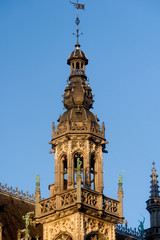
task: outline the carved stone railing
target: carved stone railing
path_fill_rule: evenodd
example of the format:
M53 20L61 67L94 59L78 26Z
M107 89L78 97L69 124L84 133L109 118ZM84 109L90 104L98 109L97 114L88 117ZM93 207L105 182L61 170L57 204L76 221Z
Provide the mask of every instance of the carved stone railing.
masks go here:
M116 200L106 197L102 194L89 189L81 188L80 191L81 201L77 201L77 188L73 188L75 189L64 191L63 193L54 195L53 197L48 198L44 200L40 200L39 204L40 206L40 215L43 216L49 213L52 213L58 210L62 210L80 203L80 204L84 204L83 205L97 210L104 211L104 213L108 213L115 216L119 216L118 208L119 202Z
M116 227L116 233L117 233L124 236L128 237L132 237L137 240L140 240L141 238L140 233L135 229L137 228L131 229L133 228L128 228L127 224L123 225L124 224L117 224Z
M32 195L28 193L30 192L28 191L26 191L26 193L21 190L20 189L19 191L17 186L15 189L11 187L8 187L6 182L3 186L0 182L0 192L1 192L7 195L11 196L15 198L22 199L25 201L30 201L28 202L34 203L35 201L35 197L33 193Z
M98 203L99 201L98 202L99 198L98 199L99 196L100 195L92 191L90 191L86 189L82 189L82 203L86 205L88 205L95 208L98 208Z
M60 195L60 207L64 207L68 206L67 207L72 205L76 203L77 201L77 193L76 189L73 190L69 192L67 192L65 193Z
M56 208L56 199L54 196L53 198L49 198L41 201L40 204L40 210L41 214L44 214L55 210Z
M118 212L118 203L120 203L116 200L103 196L103 208L105 212L108 212L113 214L117 214Z

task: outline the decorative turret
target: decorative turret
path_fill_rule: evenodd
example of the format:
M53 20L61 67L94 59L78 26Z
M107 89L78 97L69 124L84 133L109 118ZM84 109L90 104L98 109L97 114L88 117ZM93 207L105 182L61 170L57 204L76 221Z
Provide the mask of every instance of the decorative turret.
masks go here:
M76 20L77 28L77 43L75 46L76 49L71 53L67 61L71 68L71 70L63 98L63 103L66 110L59 118L57 128L53 122L52 129L52 138L50 143L52 147L51 153L55 153L55 182L49 186L50 192L50 197L43 200L39 199L39 188L36 188L38 208L36 212L36 223L43 223L43 236L46 240L50 239L54 239L58 240L63 239L73 240L110 239L115 240L115 224L123 222L122 199L122 185L119 189L119 196L121 203L117 200L109 198L103 194L103 157L102 152L105 152L105 144L109 143L105 139L105 129L104 122L100 127L98 117L90 111L93 104L93 99L92 90L89 85L85 71L85 66L89 63L85 53L80 50L79 37L79 30L78 26L80 21L78 17L78 9L84 9L84 4L79 4L78 0L77 3L71 2L77 10L77 16ZM39 182L37 178L37 187L39 187Z
M146 230L145 229L146 235L146 239L149 240L156 239L160 239L160 203L159 190L158 179L157 181L158 175L156 174L155 163L154 161L153 164L152 173L150 177L151 177L151 190L150 192L151 194L149 198L146 203L147 203L147 208L146 208L150 214L150 228Z

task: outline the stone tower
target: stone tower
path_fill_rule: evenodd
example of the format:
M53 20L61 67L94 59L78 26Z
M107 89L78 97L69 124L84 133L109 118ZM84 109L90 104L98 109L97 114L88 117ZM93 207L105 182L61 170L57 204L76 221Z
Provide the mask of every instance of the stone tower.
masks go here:
M52 139L50 143L52 147L51 153L55 153L55 183L49 186L50 192L50 197L41 201L39 185L37 183L36 192L36 204L35 215L36 223L43 223L43 240L49 240L62 239L83 240L96 239L115 240L115 224L123 222L123 208L122 203L123 195L122 186L119 185L118 195L120 202L103 195L103 159L102 152L105 152L105 143L106 145L104 123L100 126L98 117L90 111L93 104L93 99L92 90L89 85L85 71L88 60L84 52L80 51L80 45L76 44L75 49L70 55L67 62L70 67L70 75L63 97L63 103L66 110L59 118L57 129L54 123L52 129Z
M160 238L160 202L159 189L157 177L159 176L156 173L155 164L153 161L153 165L151 177L151 190L150 192L151 194L149 198L146 203L147 203L147 209L150 214L150 228L146 230L145 231L146 235L146 239L149 240L159 240Z

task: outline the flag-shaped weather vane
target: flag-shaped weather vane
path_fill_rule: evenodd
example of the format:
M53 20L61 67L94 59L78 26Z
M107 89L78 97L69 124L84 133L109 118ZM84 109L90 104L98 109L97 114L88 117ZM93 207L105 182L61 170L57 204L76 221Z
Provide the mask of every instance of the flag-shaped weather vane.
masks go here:
M79 36L83 34L81 33L80 35L79 32L79 27L80 21L79 17L78 12L79 9L84 10L85 10L85 5L83 4L79 4L79 1L77 0L77 3L73 2L70 1L70 2L77 10L77 17L75 22L77 26L77 30L75 35L75 33L73 33L77 38L77 42L75 46L78 47L80 47L79 40Z

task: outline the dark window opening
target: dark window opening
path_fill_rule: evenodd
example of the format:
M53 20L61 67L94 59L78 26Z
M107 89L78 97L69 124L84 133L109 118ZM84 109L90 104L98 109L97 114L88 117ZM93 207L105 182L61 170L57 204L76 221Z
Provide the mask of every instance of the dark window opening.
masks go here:
M67 188L67 158L65 155L63 158L63 190L66 190Z
M76 73L80 73L79 64L79 62L77 62L76 65Z
M91 157L90 170L91 184L91 189L94 190L95 190L95 157L93 154Z

